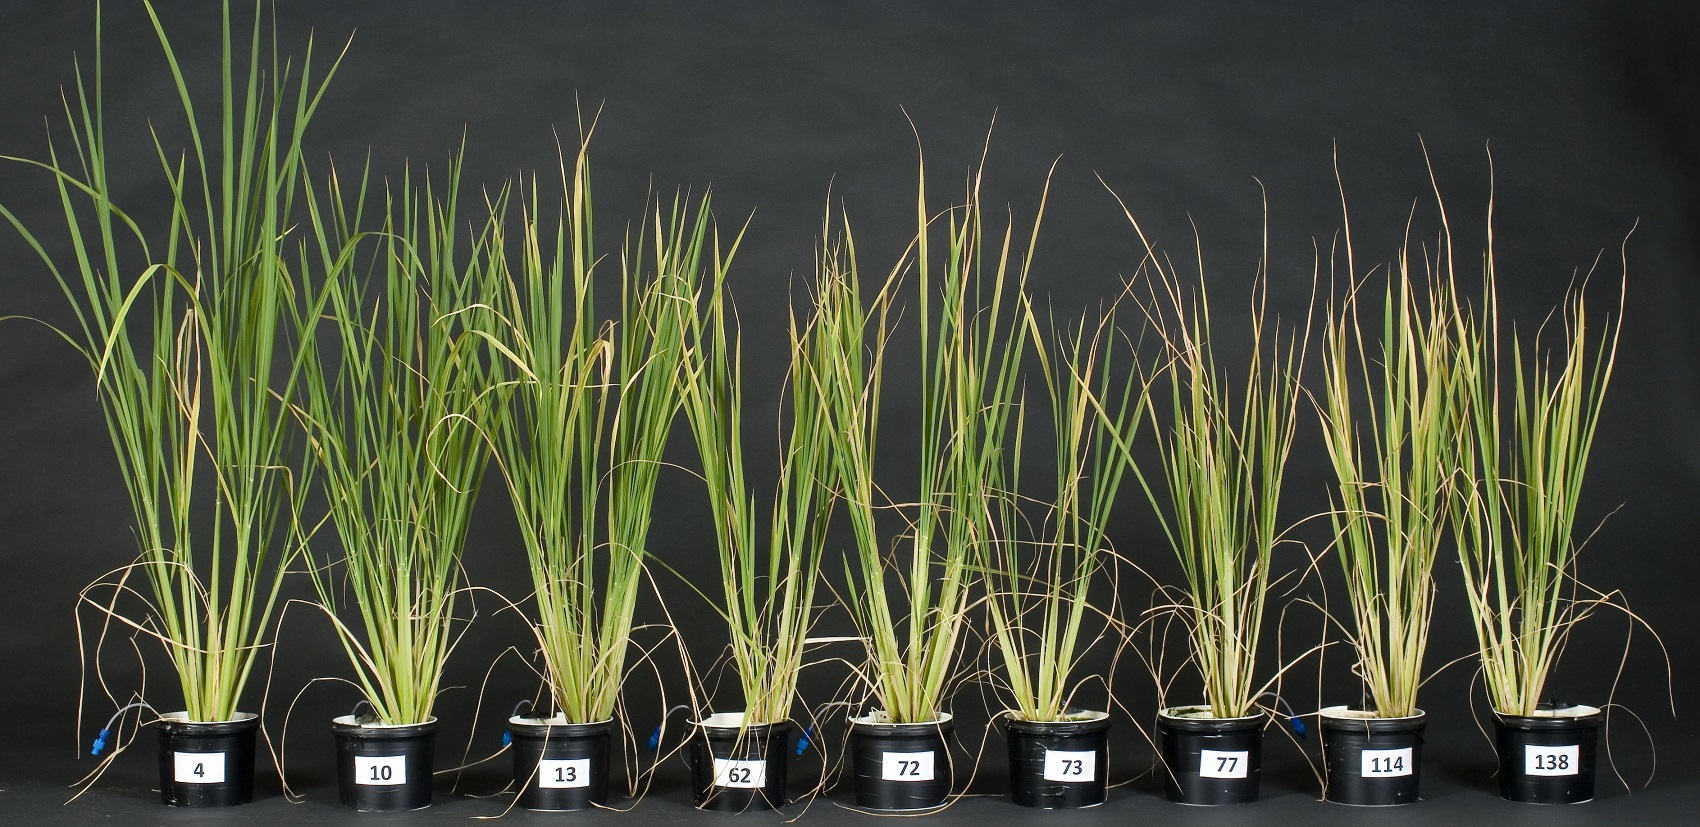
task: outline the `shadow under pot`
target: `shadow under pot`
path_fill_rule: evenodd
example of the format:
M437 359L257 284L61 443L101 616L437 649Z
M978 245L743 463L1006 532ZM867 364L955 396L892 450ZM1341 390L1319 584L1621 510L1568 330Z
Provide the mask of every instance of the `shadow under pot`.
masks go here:
M1018 805L1043 809L1073 809L1097 806L1107 799L1107 742L1110 720L1106 712L1069 710L1062 721L1029 721L1006 717L1004 725L1009 751L1011 800Z
M165 714L156 725L159 741L160 792L164 805L185 807L223 807L249 803L253 797L255 754L259 717L252 713L239 713L234 720L221 722L190 722L183 711Z
M1597 730L1602 718L1601 709L1580 705L1557 707L1543 703L1533 716L1514 716L1495 713L1496 745L1499 758L1498 774L1501 797L1511 801L1542 804L1564 804L1590 801L1594 795L1596 764Z
M1327 801L1356 806L1392 806L1415 802L1419 797L1420 769L1426 715L1420 710L1410 717L1382 718L1371 712L1336 705L1319 711L1325 769L1324 797Z
M610 749L612 721L578 724L559 716L547 719L514 716L507 722L514 762L514 783L518 790L517 805L528 810L553 811L583 810L608 802Z
M730 812L775 809L785 804L787 761L792 727L788 721L765 724L745 724L745 713L718 713L692 723L695 728L690 746L693 804L700 809Z
M1213 718L1208 706L1167 707L1159 712L1157 726L1160 736L1162 758L1166 768L1168 798L1172 801L1192 805L1221 805L1250 803L1258 798L1261 761L1261 744L1265 717L1261 714L1232 718Z
M392 725L361 721L352 714L333 718L332 730L335 737L339 798L343 806L363 812L396 812L422 809L431 806L432 794L436 719L414 724Z
M946 739L953 729L952 716L946 714L934 722L892 723L883 711L851 719L850 747L855 783L855 805L863 808L886 811L907 811L931 809L942 806L949 798L953 766Z

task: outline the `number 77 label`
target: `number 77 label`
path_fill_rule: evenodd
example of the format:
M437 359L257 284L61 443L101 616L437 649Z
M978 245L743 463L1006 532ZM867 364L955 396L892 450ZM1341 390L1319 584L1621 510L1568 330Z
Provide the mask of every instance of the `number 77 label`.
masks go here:
M1221 751L1204 749L1200 754L1200 776L1207 778L1242 779L1248 777L1249 752L1245 751Z

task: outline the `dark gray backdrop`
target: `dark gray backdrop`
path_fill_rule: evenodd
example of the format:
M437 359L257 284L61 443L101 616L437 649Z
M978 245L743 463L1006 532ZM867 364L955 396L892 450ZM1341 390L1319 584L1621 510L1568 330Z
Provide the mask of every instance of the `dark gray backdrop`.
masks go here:
M992 123L986 201L1029 221L1048 166L1060 156L1032 288L1066 316L1109 298L1136 263L1134 238L1099 178L1116 188L1158 242L1188 261L1196 223L1212 288L1235 333L1258 255L1267 193L1272 302L1290 319L1305 307L1316 241L1325 247L1341 220L1332 159L1337 148L1361 258L1385 260L1398 245L1413 202L1428 238L1435 227L1423 138L1455 226L1461 270L1473 278L1484 235L1491 142L1502 311L1530 326L1559 301L1573 274L1606 251L1595 293L1609 304L1619 246L1632 226L1624 342L1582 508L1586 527L1611 515L1585 552L1583 574L1596 587L1621 590L1669 648L1678 707L1690 698L1698 642L1689 614L1700 481L1694 270L1700 254L1700 16L1680 4L1312 4L1295 13L1252 4L1142 3L1113 12L1086 4L799 4L321 3L287 0L275 12L286 48L315 31L321 53L353 35L353 45L311 136L313 156L399 175L404 163L438 168L464 138L470 193L526 170L553 175L556 129L571 143L579 104L604 108L592 154L604 240L638 215L647 189L711 188L728 231L754 214L733 278L752 361L753 464L768 479L787 299L808 273L828 188L847 207L869 273L890 267L912 231L915 142L905 111L924 141L935 205L955 196ZM176 822L150 795L151 741L145 739L90 796L61 809L98 721L76 722L79 670L71 605L79 588L132 555L128 512L85 366L42 327L0 323L0 692L14 723L0 746L0 809L37 821L108 815ZM1671 719L1664 664L1650 636L1636 638L1626 681L1610 694L1626 631L1623 619L1607 616L1579 635L1559 670L1555 692L1574 701L1618 700L1653 728L1660 767L1649 792L1631 797L1602 777L1601 801L1558 814L1500 804L1491 793L1491 749L1469 718L1484 715L1466 662L1443 671L1423 694L1434 719L1426 802L1395 817L1432 823L1634 817L1678 823L1700 796L1691 726ZM0 153L40 157L75 55L92 54L91 6L9 6L0 16ZM106 8L109 131L137 154L115 182L118 202L145 214L160 185L144 141L149 118L170 131L180 118L156 41L136 3ZM523 623L488 601L451 665L441 766L495 749L502 714L535 686L512 656L491 670L486 706L475 715L479 687L500 651L526 643ZM1306 760L1316 745L1271 741L1265 802L1238 813L1182 811L1158 800L1151 777L1135 779L1091 818L1338 820L1356 815L1317 803ZM285 805L264 768L261 802L242 814L311 823L336 820L323 719L352 705L352 690L321 684L305 694L288 731L290 777L308 803ZM266 720L276 738L288 701L311 676L347 674L321 617L288 611ZM654 552L708 583L714 557L694 482L681 472L664 481ZM523 572L505 498L493 483L479 505L467 562L473 581L522 598ZM70 320L50 276L11 232L0 233L0 314ZM1157 694L1142 670L1126 661L1113 677L1117 699L1135 714L1118 723L1115 781L1134 779L1151 760L1133 725L1147 722ZM206 3L164 3L161 13L197 80L216 56L216 15ZM1117 547L1162 578L1174 572L1144 503L1130 490L1116 522ZM1308 419L1289 472L1288 518L1321 511L1328 468ZM1283 687L1300 708L1353 699L1347 658L1341 652L1306 664ZM1452 565L1444 564L1430 664L1467 656L1473 644ZM41 173L0 164L0 200L36 227L55 223L53 193ZM675 579L658 581L698 658L722 644L707 608ZM1613 725L1617 764L1638 788L1653 764L1646 739L1628 715ZM671 764L639 812L689 819L681 763ZM969 747L978 747L988 701L970 689L956 703ZM449 821L499 811L499 802L449 796L429 817ZM654 682L634 686L632 716L641 741L657 718ZM1319 637L1316 613L1294 609L1284 643L1304 647ZM974 800L943 819L1021 817L997 800ZM470 771L461 791L485 795L500 787L501 761ZM1001 742L993 735L975 792L998 793ZM886 432L901 433L913 399L894 381ZM132 686L138 675L116 646L108 680ZM155 658L150 693L163 704L176 691ZM827 666L807 686L818 700L843 676ZM887 462L893 487L903 488L902 447ZM1150 587L1133 584L1127 599L1143 607ZM806 818L843 818L823 801ZM1314 580L1292 598L1324 594Z

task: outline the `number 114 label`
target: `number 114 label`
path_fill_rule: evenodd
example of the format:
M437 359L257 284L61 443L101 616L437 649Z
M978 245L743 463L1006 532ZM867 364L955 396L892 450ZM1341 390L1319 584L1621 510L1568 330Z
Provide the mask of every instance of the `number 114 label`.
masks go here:
M1361 775L1366 778L1384 777L1400 777L1413 775L1413 749L1408 747L1397 749L1363 750L1362 755Z

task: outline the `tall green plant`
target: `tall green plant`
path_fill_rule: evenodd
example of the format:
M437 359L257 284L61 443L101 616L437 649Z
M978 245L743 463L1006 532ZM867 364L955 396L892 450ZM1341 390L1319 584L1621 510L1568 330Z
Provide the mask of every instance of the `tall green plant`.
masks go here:
M1564 301L1558 345L1549 353L1538 333L1526 352L1522 335L1511 333L1509 366L1501 362L1496 276L1490 230L1484 277L1485 299L1477 312L1458 307L1454 317L1459 344L1458 362L1465 401L1465 434L1459 442L1461 474L1452 520L1484 677L1492 707L1502 714L1532 716L1541 702L1547 681L1571 629L1604 600L1577 597L1573 591L1576 557L1574 527L1583 479L1615 361L1621 321L1608 318L1599 329L1594 328L1580 288L1571 291Z
M830 425L822 410L820 334L811 318L790 320L789 429L781 448L780 475L763 538L756 501L745 467L743 435L744 392L740 337L735 333L724 279L736 242L723 254L716 238L704 251L713 253L701 263L711 281L696 287L688 340L683 405L697 447L715 529L723 595L716 603L730 634L730 662L743 696L745 725L770 724L788 719L795 697L806 643L817 614L815 599L833 501L828 472L830 465ZM693 279L700 268L694 266L680 271ZM707 221L707 198L703 199L701 221Z
M1114 357L1117 334L1113 310L1089 331L1084 324L1070 333L1032 334L1042 345L1035 350L1048 399L1053 430L1055 485L1034 531L1025 531L1018 478L1023 455L1016 449L1005 458L1010 489L1003 499L1003 527L997 542L980 544L990 635L1003 662L1009 695L1020 718L1029 721L1065 721L1077 688L1073 675L1087 649L1080 647L1080 637L1092 613L1108 615L1106 608L1091 605L1092 588L1104 566L1109 520L1131 457L1122 447L1133 443L1149 398L1138 377L1117 372Z
M1458 347L1453 338L1450 273L1436 269L1426 288L1412 276L1408 244L1386 276L1379 342L1365 340L1361 318L1364 284L1354 275L1349 223L1345 236L1349 289L1338 305L1332 299L1325 313L1323 394L1320 405L1324 442L1338 479L1329 516L1335 539L1333 549L1342 567L1352 610L1352 639L1357 658L1356 674L1364 681L1376 715L1389 718L1414 716L1435 593L1433 570L1447 525L1462 410L1459 398Z
M878 517L881 507L875 470L889 301L908 260L899 263L872 306L862 306L853 246L848 240L841 256L827 255L825 267L838 275L821 289L845 310L834 318L830 412L834 471L851 523L857 549L848 574L849 605L869 650L870 682L886 717L895 722L934 722L954 678L979 545L997 541L1002 455L1010 447L1021 359L1030 333L1017 310L1043 215L1043 198L1023 255L1015 259L1013 220L993 254L984 256L979 172L971 177L965 203L934 217L926 207L924 162L920 167L916 207L917 233L910 250L919 292L920 487L907 514L906 553L888 556ZM935 257L935 237L942 234L944 249ZM908 605L893 606L892 593L905 597Z
M1182 568L1186 586L1171 609L1184 619L1190 634L1192 664L1200 671L1211 716L1222 718L1247 716L1268 684L1257 684L1255 675L1275 547L1282 541L1277 515L1285 466L1295 433L1304 341L1294 333L1266 332L1267 251L1261 261L1250 321L1251 349L1236 400L1229 370L1218 362L1212 331L1212 316L1200 257L1198 286L1189 292L1171 265L1156 251L1124 203L1123 209L1146 253L1140 269L1151 291L1150 313L1165 344L1168 410L1151 409L1167 498L1138 476Z
M605 721L613 715L624 673L638 590L643 578L657 481L671 428L683 398L685 338L693 298L686 273L702 266L709 219L706 200L694 212L681 200L666 214L659 205L622 260L619 317L606 327L597 320L594 287L595 253L587 135L574 163L568 197L551 239L542 235L536 186L524 211L517 274L510 272L500 308L510 325L497 333L498 350L513 361L517 374L498 426L498 457L522 530L536 601L535 631L547 668L547 681L555 707L570 723Z
M176 674L189 721L225 721L235 717L289 565L304 487L291 474L293 424L285 404L297 394L305 342L311 341L317 314L301 274L290 271L286 253L294 231L296 190L302 185L302 139L336 66L315 79L310 44L298 77L268 43L258 2L247 44L235 38L229 2L223 4L219 99L209 117L192 89L153 5L144 3L172 74L190 144L186 151L170 150L157 132L151 139L167 187L168 226L150 229L113 202L110 179L117 149L106 133L102 21L97 8L94 65L66 102L70 150L51 137L47 161L9 158L48 171L56 185L71 249L68 261L50 250L7 208L0 211L55 276L76 319L76 327L59 333L88 361L130 501L142 551L134 564L121 569L110 601L97 601L86 589L84 599L114 613L130 573L140 570L149 587L143 616L117 618L162 643Z
M313 361L303 419L342 550L340 557L309 566L320 602L332 617L359 684L379 721L391 725L430 720L443 669L455 637L456 607L464 589L460 563L470 514L485 470L494 411L490 393L501 378L502 361L490 359L477 332L494 326L485 302L499 287L492 220L472 236L469 250L461 246L457 213L461 164L452 160L443 194L433 193L429 180L416 185L410 171L386 197L382 231L359 232L367 188L364 179L351 202L339 187L331 187L328 216L315 205L313 215L325 238L347 240L347 249L322 248L323 260L335 271L325 287L336 346ZM339 613L350 603L359 616L351 625Z

